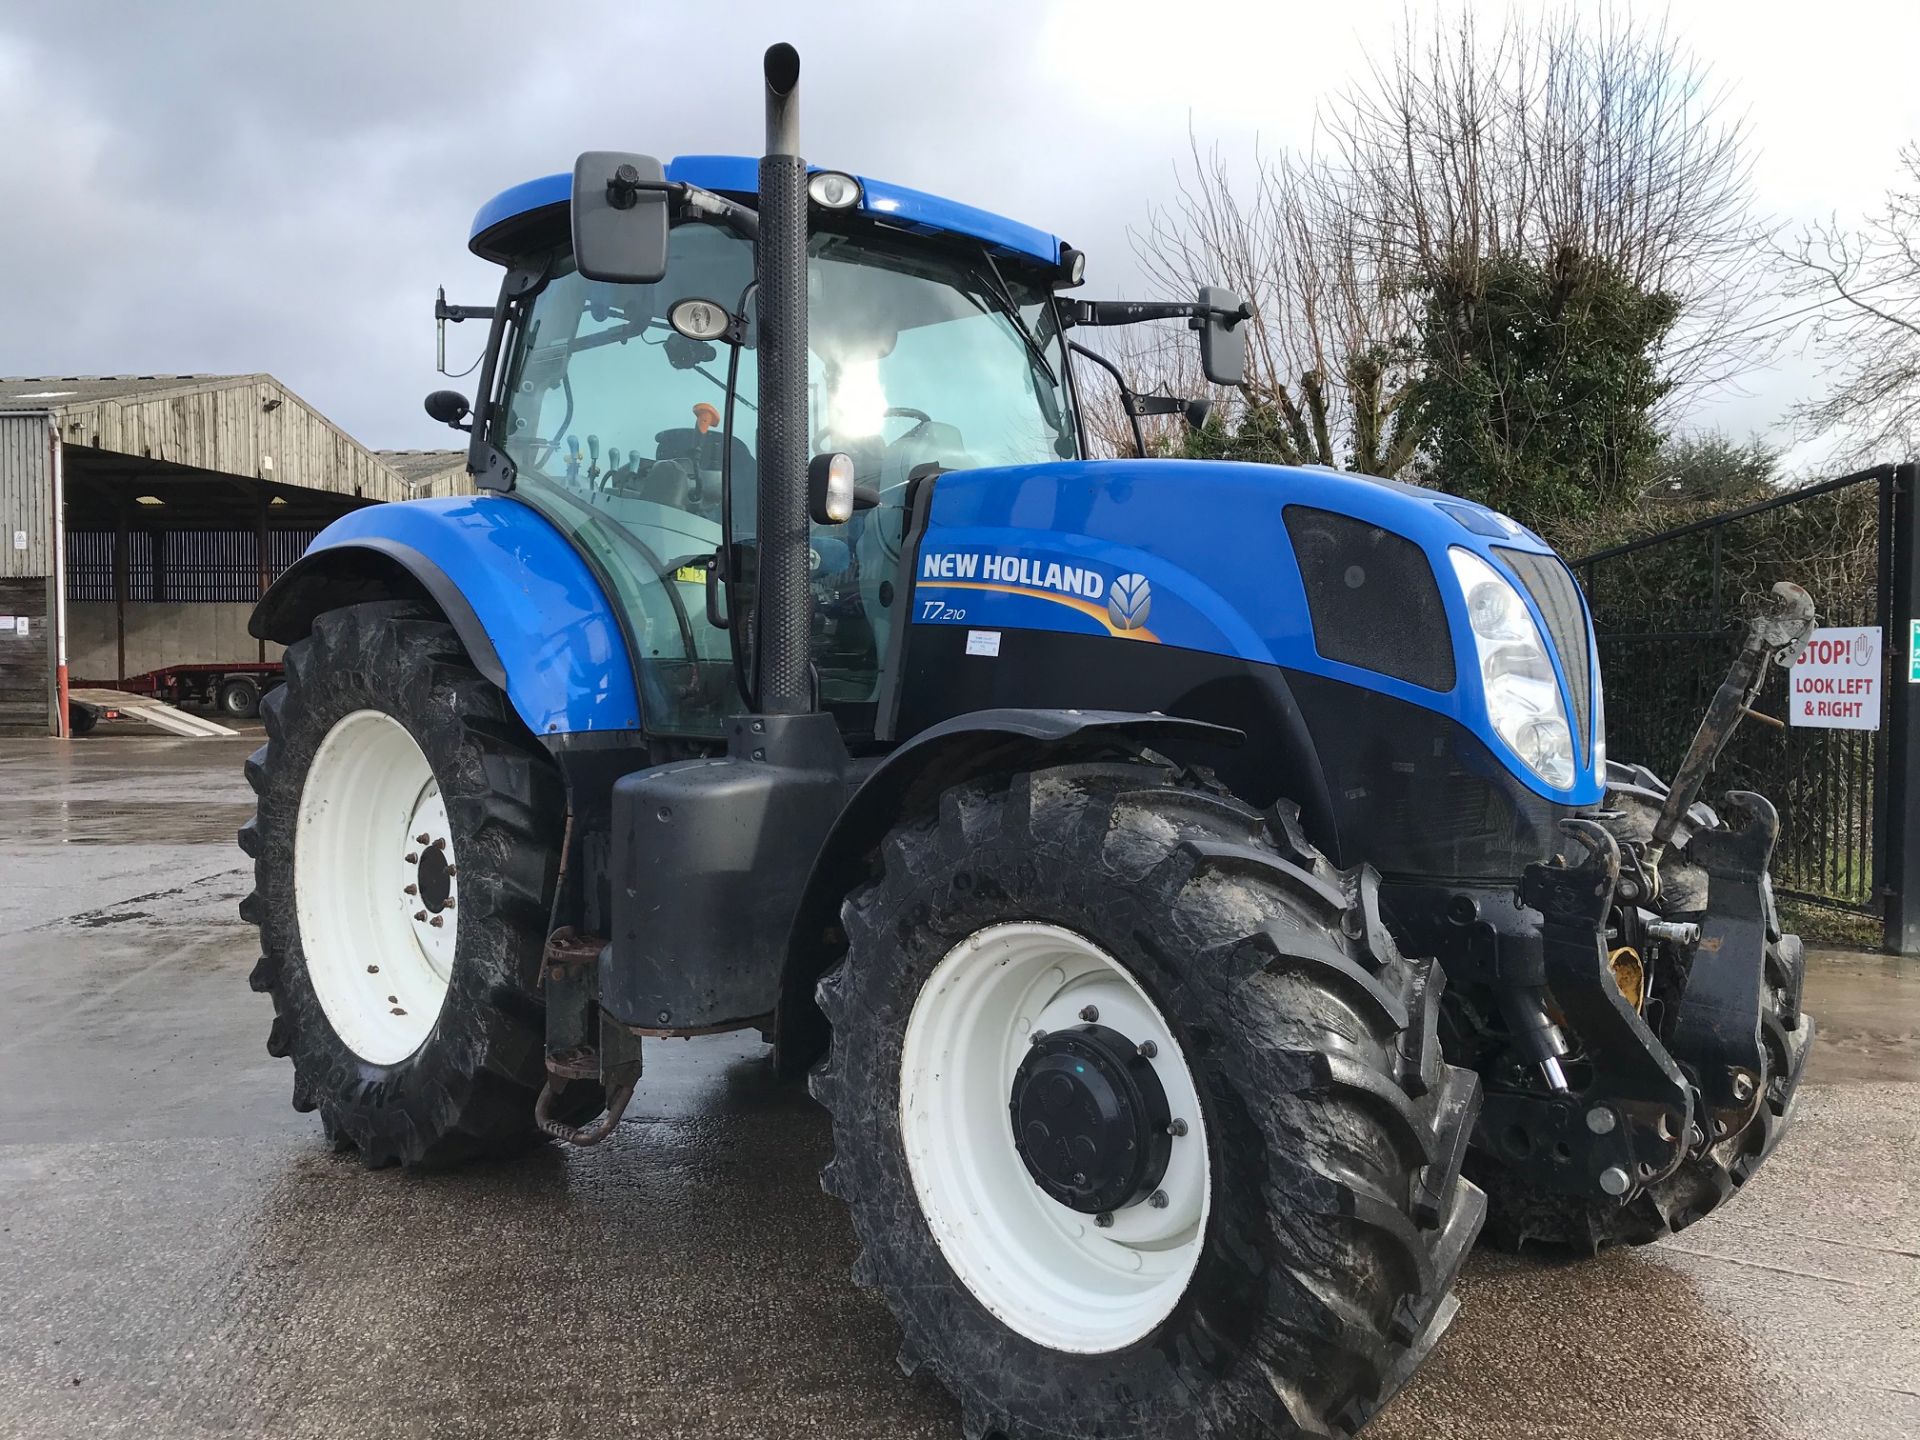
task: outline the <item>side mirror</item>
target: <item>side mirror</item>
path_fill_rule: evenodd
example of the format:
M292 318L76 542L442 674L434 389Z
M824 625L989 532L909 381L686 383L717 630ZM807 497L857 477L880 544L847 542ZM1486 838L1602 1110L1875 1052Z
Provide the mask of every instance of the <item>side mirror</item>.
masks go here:
M575 266L587 280L620 284L654 284L666 274L668 245L668 199L663 167L655 157L621 152L584 152L575 161L571 199L571 229Z
M424 406L426 413L432 418L455 429L467 430L472 427L462 423L469 415L471 407L468 399L458 391L444 389L432 392L425 397Z
M1198 291L1198 303L1206 311L1195 322L1199 328L1202 365L1206 379L1214 384L1238 387L1244 383L1246 346L1244 323L1251 315L1251 308L1230 292L1221 287L1203 286Z

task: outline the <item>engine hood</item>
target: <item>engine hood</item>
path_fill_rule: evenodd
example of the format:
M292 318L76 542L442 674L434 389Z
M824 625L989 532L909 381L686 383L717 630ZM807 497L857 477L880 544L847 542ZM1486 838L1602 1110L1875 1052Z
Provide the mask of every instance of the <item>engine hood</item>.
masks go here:
M1059 463L951 472L937 478L916 568L913 623L1052 630L1217 653L1334 678L1438 711L1490 741L1478 659L1448 549L1465 548L1516 580L1542 634L1566 641L1555 660L1568 713L1582 715L1582 759L1575 783L1565 791L1548 787L1515 759L1515 776L1537 793L1565 804L1595 804L1602 792L1586 707L1595 704L1599 684L1588 616L1570 579L1563 584L1570 601L1552 624L1518 576L1511 555L1550 557L1550 547L1529 529L1478 504L1421 487L1324 469L1229 462L1133 459ZM1423 616L1450 662L1388 674L1316 641L1309 585L1288 528L1307 511L1344 518L1416 546L1427 565L1420 575L1385 567L1347 566L1352 593L1315 591L1323 622L1346 606L1405 606L1408 625ZM1380 541L1404 562L1410 550Z

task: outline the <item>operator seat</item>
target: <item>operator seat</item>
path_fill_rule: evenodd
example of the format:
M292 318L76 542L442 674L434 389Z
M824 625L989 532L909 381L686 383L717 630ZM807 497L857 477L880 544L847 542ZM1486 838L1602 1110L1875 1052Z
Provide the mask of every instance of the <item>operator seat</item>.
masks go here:
M685 481L679 483L663 475L658 491L648 493L648 499L701 513L717 516L720 498L723 445L729 439L718 430L679 426L656 433L656 464L648 479L664 470L678 470ZM751 451L738 435L731 437L732 481L736 494L757 487L757 471ZM676 483L682 487L673 492Z

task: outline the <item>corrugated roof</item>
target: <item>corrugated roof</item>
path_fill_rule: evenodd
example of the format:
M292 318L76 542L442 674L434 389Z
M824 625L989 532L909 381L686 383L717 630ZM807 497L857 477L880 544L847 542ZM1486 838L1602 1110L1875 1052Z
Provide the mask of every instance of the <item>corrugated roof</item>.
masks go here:
M430 480L432 490L454 493L466 488L445 466L432 466L416 485L268 373L198 373L16 376L0 378L0 413L50 412L66 446L95 453L99 464L139 465L154 462L371 501L410 499Z
M464 470L468 459L466 450L375 450L374 455L408 482L412 484L454 469Z
M169 391L196 389L270 378L263 375L231 374L150 374L146 375L0 377L0 409L55 409L123 398L146 396Z

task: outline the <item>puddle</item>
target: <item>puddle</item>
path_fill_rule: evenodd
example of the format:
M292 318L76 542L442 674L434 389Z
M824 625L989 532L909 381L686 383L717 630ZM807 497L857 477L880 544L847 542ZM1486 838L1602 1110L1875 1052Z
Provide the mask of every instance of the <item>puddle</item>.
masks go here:
M7 828L13 841L84 845L235 844L235 831L254 812L251 803L213 802L136 802L104 800L19 801L7 807Z

